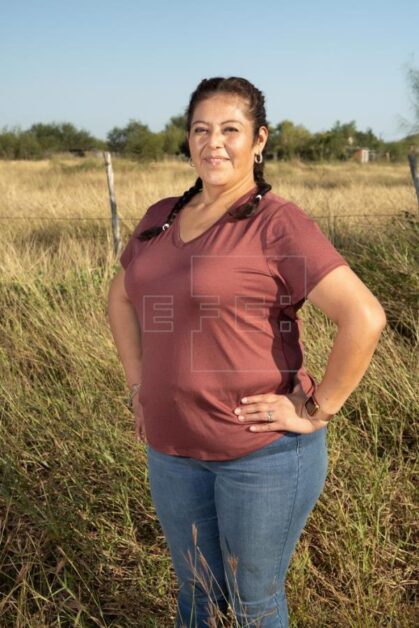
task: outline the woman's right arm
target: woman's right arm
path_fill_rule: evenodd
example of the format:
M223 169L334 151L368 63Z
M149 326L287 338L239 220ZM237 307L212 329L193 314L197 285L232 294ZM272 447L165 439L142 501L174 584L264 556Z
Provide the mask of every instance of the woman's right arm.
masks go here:
M129 387L142 382L142 360L141 331L135 310L132 304L129 300L125 289L124 280L125 270L122 268L113 279L110 286L108 298L108 313L111 330L120 360L123 366L127 383Z

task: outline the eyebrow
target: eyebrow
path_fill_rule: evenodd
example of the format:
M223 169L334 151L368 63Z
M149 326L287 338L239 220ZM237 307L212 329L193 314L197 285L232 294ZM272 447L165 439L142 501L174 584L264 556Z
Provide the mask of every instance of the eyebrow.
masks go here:
M220 124L233 123L231 122L241 124L243 127L243 123L241 121L233 119L229 119L231 120L225 120ZM201 123L209 125L210 123L207 122L203 120L197 120L192 123L192 127L195 124Z

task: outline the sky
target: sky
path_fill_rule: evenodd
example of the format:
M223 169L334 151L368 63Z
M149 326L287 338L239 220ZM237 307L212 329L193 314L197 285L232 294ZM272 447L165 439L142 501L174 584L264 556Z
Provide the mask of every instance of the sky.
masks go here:
M419 67L419 0L292 0L214 0L203 2L196 0L0 0L0 128L18 126L24 130L37 122L70 122L104 140L112 127L123 127L132 119L139 120L155 132L162 130L171 117L183 113L191 93L202 78L214 76L242 76L253 82L265 95L269 123L275 125L286 118L313 132L327 130L338 120L343 123L355 120L358 129L364 131L369 127L383 140L390 141L407 135L400 118L413 119L405 66Z

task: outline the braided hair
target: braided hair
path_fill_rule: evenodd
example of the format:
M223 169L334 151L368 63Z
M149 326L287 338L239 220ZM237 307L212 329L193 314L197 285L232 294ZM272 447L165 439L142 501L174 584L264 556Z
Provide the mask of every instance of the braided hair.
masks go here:
M256 141L260 126L269 126L266 119L265 102L263 93L247 80L239 77L232 77L226 78L216 77L208 79L203 79L192 94L186 112L186 122L187 132L190 133L194 111L198 103L219 93L237 95L247 102L248 112L254 123L254 141ZM264 180L264 166L263 162L254 164L253 174L257 189L250 201L239 207L234 214L234 218L238 220L248 218L256 213L261 199L272 187ZM193 186L187 190L183 194L176 202L163 225L152 227L141 232L137 237L141 240L151 239L170 227L179 211L197 194L202 191L203 187L202 179L198 177Z

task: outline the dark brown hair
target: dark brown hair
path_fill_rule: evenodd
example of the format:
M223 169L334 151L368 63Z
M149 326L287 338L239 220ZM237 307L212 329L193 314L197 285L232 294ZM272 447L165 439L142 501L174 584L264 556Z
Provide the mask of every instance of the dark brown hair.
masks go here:
M226 78L216 77L208 79L203 79L192 94L186 112L187 132L190 133L192 120L195 109L199 102L219 93L231 94L239 96L246 102L249 116L253 123L254 135L254 141L256 141L260 126L269 126L266 119L265 102L263 93L247 80L239 77L232 77ZM140 233L137 237L141 240L147 240L156 236L171 225L179 211L198 193L202 190L202 180L198 177L193 186L183 193L176 202L168 216L164 225L152 227ZM272 188L264 179L263 170L264 164L254 163L254 177L257 187L256 192L250 201L237 209L234 214L234 218L239 220L246 218L256 213L261 198Z

